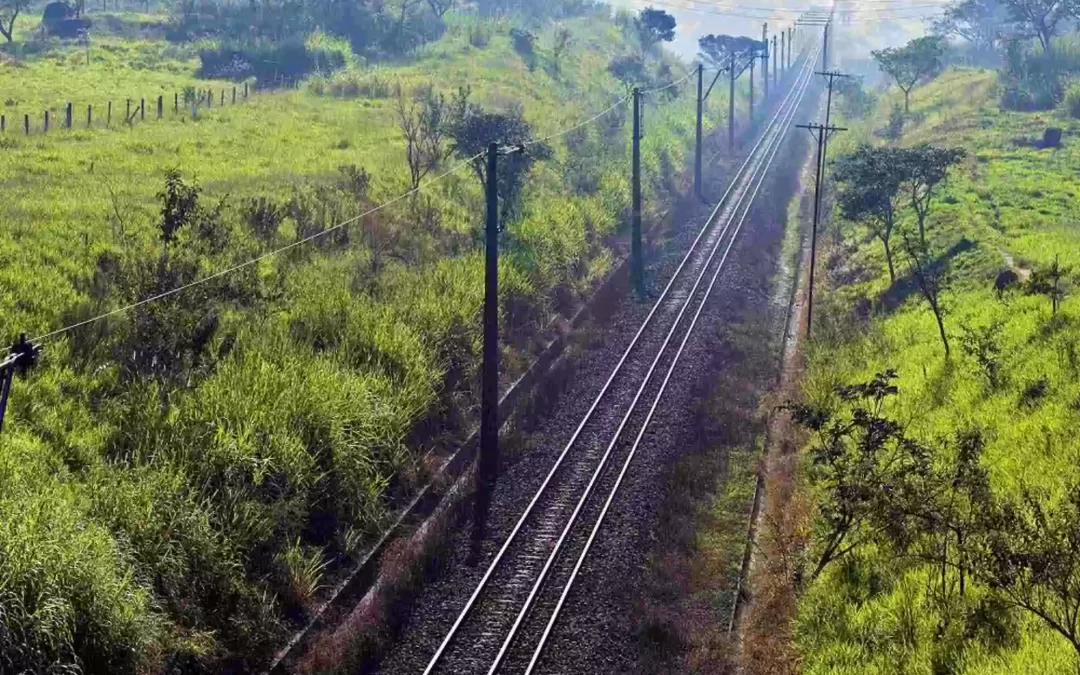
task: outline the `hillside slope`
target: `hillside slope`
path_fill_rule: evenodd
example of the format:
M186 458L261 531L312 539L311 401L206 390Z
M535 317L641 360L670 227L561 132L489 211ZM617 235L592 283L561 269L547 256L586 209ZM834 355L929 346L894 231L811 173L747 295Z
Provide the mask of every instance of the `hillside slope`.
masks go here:
M1068 296L1054 316L1048 298L1010 289L999 295L994 288L998 273L1012 269L1021 279L1058 261L1075 269L1080 260L1077 195L1078 124L1061 113L1015 113L999 110L994 72L952 69L913 93L912 109L899 144L909 146L925 142L968 151L934 200L926 235L950 272L941 298L953 354L947 358L930 307L911 284L903 253L897 253L898 281L890 284L881 242L862 227L835 219L824 236L827 282L819 291L822 307L808 351L803 393L810 404L835 405L837 386L867 382L876 374L895 368L898 395L887 398L883 414L903 425L908 437L939 449L936 461L950 461L963 433L978 433L985 442L981 457L992 490L1003 503L1032 493L1053 512L1077 478L1075 434L1080 386L1078 305ZM898 556L883 547L866 544L830 566L800 599L795 631L796 646L804 673L962 673L966 675L1075 672L1073 647L1043 621L985 585L968 580L966 594L953 569L946 576L945 590L916 555ZM829 149L834 158L864 142L884 143L880 135L898 98L895 94L884 97L870 119L844 121L852 129ZM1065 127L1061 149L1039 148L1046 126ZM901 232L914 227L914 215L906 208L897 227ZM843 227L843 244L833 243L833 227ZM795 513L795 520L810 528L808 513Z
M404 65L364 69L357 65L294 91L262 92L243 104L137 124L5 135L0 232L0 325L37 337L315 236L320 238L189 290L50 337L40 366L15 384L0 447L0 671L42 671L76 667L87 673L212 672L257 664L303 619L325 588L385 525L396 504L425 478L427 450L458 441L474 417L483 267L478 245L484 215L481 187L473 168L448 157L429 177L458 168L427 190L340 227L410 187L394 92L430 84L449 101L463 96L486 111L520 110L537 138L579 122L624 97L626 88L607 71L612 59L638 50L626 21L600 12L539 31L531 66L511 44L512 21L448 16L448 33ZM559 310L571 310L620 255L630 196L628 111L621 105L595 124L550 140L536 158L504 236L501 277L506 379L526 367L537 335ZM161 43L116 38L114 48L153 55L138 67L120 67L102 87L87 86L85 76L116 67L104 46L88 68L74 45L0 67L0 82L35 81L9 104L12 110L60 109L66 101L98 107L113 96L145 97L194 81L193 55ZM642 154L649 212L662 209L693 141L694 109L689 86L649 97ZM665 83L682 77L686 68L661 56L650 60L648 82ZM558 29L569 30L569 46L556 58L552 44Z

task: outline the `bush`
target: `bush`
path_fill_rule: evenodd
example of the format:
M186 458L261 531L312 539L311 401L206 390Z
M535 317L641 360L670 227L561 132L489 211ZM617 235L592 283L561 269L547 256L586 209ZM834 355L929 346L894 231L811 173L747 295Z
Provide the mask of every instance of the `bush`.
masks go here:
M1010 44L1006 54L1005 67L999 76L1001 88L1000 105L1005 109L1019 111L1033 111L1050 110L1056 107L1062 99L1062 66L1054 58L1043 53L1027 53L1015 42Z
M200 50L199 55L201 63L199 74L203 78L244 79L253 77L260 86L274 86L291 84L313 72L332 72L346 66L346 57L338 44L310 45L300 41L288 41L280 44L265 43L253 46L235 47L226 45Z
M487 46L490 40L491 34L491 28L487 23L481 20L474 20L468 26L468 35L469 43L474 47L479 48L483 48Z
M903 134L903 129L905 122L905 114L900 106L896 104L891 111L888 124L882 133L886 138L893 141L899 141Z
M510 35L513 48L522 58L528 66L529 70L534 70L536 63L535 44L536 38L534 34L526 30L515 28L510 31Z
M317 96L328 95L341 98L387 99L391 96L393 88L389 78L377 70L365 71L349 69L335 73L331 76L311 79L308 85L309 91Z
M1074 118L1080 118L1080 85L1073 85L1067 92L1065 100L1065 104L1068 114Z

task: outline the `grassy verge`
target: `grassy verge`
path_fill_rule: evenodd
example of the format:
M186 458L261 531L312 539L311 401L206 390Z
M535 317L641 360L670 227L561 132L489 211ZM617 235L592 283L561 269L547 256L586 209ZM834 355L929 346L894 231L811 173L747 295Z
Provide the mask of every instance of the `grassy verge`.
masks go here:
M307 614L326 586L385 524L396 503L423 478L426 451L456 441L474 416L483 263L477 246L483 211L480 183L468 166L426 191L323 238L186 293L89 325L49 342L43 364L16 386L0 444L0 653L4 670L75 663L87 672L210 671L254 666ZM572 45L558 63L530 68L512 48L507 21L486 23L490 38L478 48L464 21L406 65L340 74L358 86L313 80L300 90L260 95L242 105L125 128L61 130L27 138L7 133L0 224L0 323L12 330L40 334L220 270L339 224L408 189L404 144L396 125L392 85L432 84L448 95L470 85L473 101L492 111L519 106L539 137L574 123L625 95L607 69L611 59L633 49L625 23L595 17L566 20ZM523 192L519 213L504 235L501 280L507 381L523 370L539 334L558 311L574 307L618 256L629 204L627 117L622 109L596 124L550 142L552 157L535 163ZM118 37L100 40L87 67L81 49L62 46L0 66L0 80L14 83L10 110L35 109L174 88L195 80L193 55L159 43ZM648 208L663 209L694 136L691 96L666 94L651 99L642 157ZM681 77L676 63L654 63L656 77ZM538 51L546 55L555 27L539 34ZM167 224L182 209L185 223L173 233ZM165 182L174 169L184 182Z
M1008 266L1042 269L1058 258L1069 266L1078 263L1075 198L1076 124L1060 112L1025 114L998 110L995 73L953 69L913 94L913 112L906 121L901 144L929 143L966 148L968 159L952 171L933 208L928 234L937 249L949 251L950 281L942 298L947 311L945 325L955 347L947 359L930 309L918 293L902 293L888 278L881 243L859 227L834 221L833 227L844 227L843 241L827 253L827 289L821 293L820 329L808 345L803 394L811 403L830 400L837 385L865 381L875 373L894 368L899 395L888 402L886 413L906 426L908 436L935 444L969 428L981 431L987 443L981 459L995 493L1016 498L1026 489L1035 489L1053 504L1076 478L1076 452L1070 429L1075 425L1080 376L1075 351L1080 332L1074 299L1066 299L1054 317L1048 299L1010 291L999 297L994 288L995 277ZM1074 671L1072 647L1031 615L1003 604L987 588L974 585L966 595L943 598L933 592L925 567L866 545L830 567L800 598L794 638L803 673L1045 673ZM862 142L883 142L874 132L884 127L895 96L886 99L871 119L846 121L853 130L829 148L834 157ZM990 328L997 354L993 379L972 350L963 348L963 335ZM1048 125L1066 128L1065 142L1061 149L1039 149L1034 142ZM904 212L899 228L913 227L913 215ZM803 481L800 494L813 500L815 491Z

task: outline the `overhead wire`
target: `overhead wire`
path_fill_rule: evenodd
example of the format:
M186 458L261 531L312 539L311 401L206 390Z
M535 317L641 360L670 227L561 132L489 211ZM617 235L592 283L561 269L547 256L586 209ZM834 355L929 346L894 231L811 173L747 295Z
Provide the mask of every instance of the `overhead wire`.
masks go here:
M631 95L627 94L610 106L602 111L593 115L585 120L575 125L540 138L532 139L526 142L522 143L522 147L526 147L566 135L595 121L606 115L629 100Z
M761 21L780 18L780 19L793 20L798 17L787 16L779 17L772 13L756 14L748 14L737 11L729 11L722 9L711 9L703 7L694 7L661 0L631 0L634 4L665 7L693 13L730 18L740 18ZM929 19L941 16L941 12L917 15L887 15L867 16L850 20L849 23L870 23L888 20L920 20ZM907 11L912 8L897 8L896 11ZM741 8L745 10L752 10L755 8ZM859 11L852 14L858 15Z
M341 223L256 257L188 283L154 295L124 306L32 338L31 342L40 343L75 329L113 316L120 315L144 305L172 296L241 270L342 229L358 221L408 197L438 182L455 173L483 155L486 151L481 152L461 161L443 173L402 194Z
M674 87L688 80L696 73L696 69L691 69L685 76L666 85L653 88L640 90L641 94L657 93Z

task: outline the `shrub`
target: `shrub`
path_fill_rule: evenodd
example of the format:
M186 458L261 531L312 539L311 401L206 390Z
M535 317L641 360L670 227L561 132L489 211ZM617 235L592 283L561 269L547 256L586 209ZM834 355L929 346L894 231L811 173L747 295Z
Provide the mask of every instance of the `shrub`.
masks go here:
M490 40L491 34L491 28L487 23L481 20L471 21L468 27L468 39L470 44L474 47L479 48L483 48L487 46Z
M894 141L898 141L902 137L905 120L905 114L900 106L896 104L891 111L888 124L883 131L883 135L888 139Z
M286 85L291 84L313 72L332 72L346 66L346 57L337 43L314 44L310 46L302 41L287 41L276 44L266 43L253 46L238 47L226 45L200 50L199 55L201 63L199 75L206 78L243 79L253 76L259 85L266 86Z
M1066 95L1065 101L1065 105L1069 115L1074 118L1080 118L1080 85L1075 85L1070 87Z
M526 30L515 28L510 31L510 35L513 48L520 55L527 65L530 70L534 70L536 63L535 44L536 38L534 34Z
M1050 385L1047 377L1042 377L1038 379L1028 383L1024 388L1020 398L1020 407L1035 407L1049 392Z

